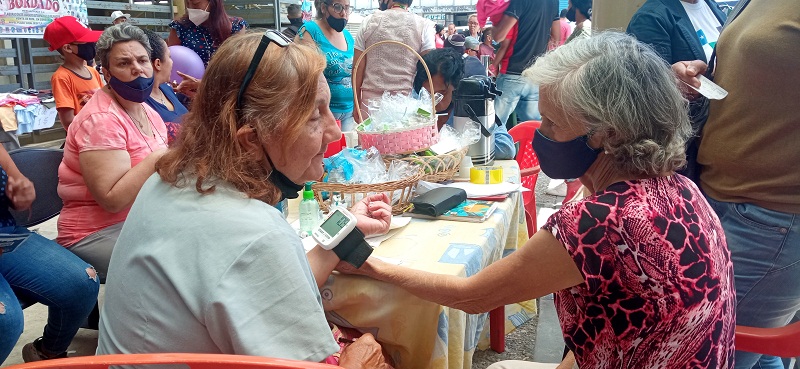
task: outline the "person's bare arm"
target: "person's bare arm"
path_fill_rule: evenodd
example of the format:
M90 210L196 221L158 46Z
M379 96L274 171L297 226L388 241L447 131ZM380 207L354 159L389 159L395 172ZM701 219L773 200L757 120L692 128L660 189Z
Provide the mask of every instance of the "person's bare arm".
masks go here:
M79 154L79 159L82 175L91 195L104 210L112 213L116 213L123 210L132 204L143 184L155 171L154 164L167 150L163 149L152 153L134 167L130 166L130 157L128 152L124 150L107 150L87 151Z
M492 63L498 76L500 73L500 68L502 61L510 46L511 40L507 39L500 42L500 48L496 51L494 60Z
M563 245L549 232L540 230L519 250L489 266L472 277L467 278L431 273L382 262L372 257L359 270L340 263L339 270L349 273L366 275L381 281L400 286L418 297L470 313L482 313L503 305L535 298L583 283L583 276Z
M561 36L560 29L561 29L560 25L560 21L557 19L551 24L550 45L554 48L556 47L560 44L561 40L560 41Z
M63 126L66 131L74 119L75 115L75 110L72 108L57 108L58 117Z
M363 83L364 73L366 66L367 60L364 58L358 66L358 68L353 70L353 75L351 80L356 81L353 85L354 96L358 96L360 99L354 99L355 104L354 109L360 109L363 107L360 105L361 101L361 88ZM354 53L353 62L357 61L364 52L355 48ZM353 117L357 125L358 124L362 123L362 120L358 113L354 111Z
M0 165L6 173L8 177L8 181L6 187L6 195L10 201L14 209L19 210L28 210L36 197L35 188L31 181L22 174L17 167L4 147L0 144Z
M513 27L517 24L518 20L517 18L504 14L497 26L493 27L492 32L492 36L494 40L498 42L502 42L506 37Z
M169 36L168 34L167 42L168 46L170 46L181 45L181 41L179 38L175 29L170 29Z

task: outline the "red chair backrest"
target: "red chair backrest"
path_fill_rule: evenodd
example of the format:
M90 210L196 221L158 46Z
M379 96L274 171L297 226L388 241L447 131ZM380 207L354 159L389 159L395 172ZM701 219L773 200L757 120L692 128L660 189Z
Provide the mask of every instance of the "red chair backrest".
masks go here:
M532 142L535 132L541 125L541 121L527 121L518 124L510 129L509 133L512 137L515 143L520 141L520 147L516 159L520 167L522 177L521 180L523 186L531 190L535 190L536 182L538 178L539 170L527 171L535 173L526 176L526 169L536 168L537 170L539 166L539 161L532 147Z
M336 141L329 144L323 156L325 158L327 158L338 153L343 150L346 146L346 141L343 133L339 141ZM341 120L336 120L337 125L341 128Z
M736 326L735 339L735 346L737 350L776 356L785 358L800 357L800 322L796 322L783 327L773 328L760 328L741 326Z
M49 369L56 368L105 369L115 365L153 365L154 369L158 368L157 364L184 364L193 369L217 369L221 368L234 369L334 369L342 367L327 364L254 356L211 354L177 353L162 353L160 354L125 354L89 356L41 361L9 366L7 369Z

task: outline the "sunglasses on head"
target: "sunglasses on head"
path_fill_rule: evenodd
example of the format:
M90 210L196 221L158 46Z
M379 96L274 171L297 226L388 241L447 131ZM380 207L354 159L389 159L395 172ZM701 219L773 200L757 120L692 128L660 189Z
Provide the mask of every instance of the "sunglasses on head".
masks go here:
M275 30L267 30L262 37L260 42L254 54L251 62L245 75L237 95L236 106L237 112L241 112L243 101L243 97L246 90L253 78L259 64L262 59L265 52L270 43L274 43L281 47L286 47L293 42L280 32Z

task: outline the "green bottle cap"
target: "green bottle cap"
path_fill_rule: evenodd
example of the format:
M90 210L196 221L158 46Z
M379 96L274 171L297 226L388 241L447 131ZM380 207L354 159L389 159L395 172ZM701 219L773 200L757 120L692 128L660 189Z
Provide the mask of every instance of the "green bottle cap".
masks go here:
M314 198L314 194L312 188L312 186L313 182L306 182L305 185L303 192L303 199L306 200L310 199L313 200Z

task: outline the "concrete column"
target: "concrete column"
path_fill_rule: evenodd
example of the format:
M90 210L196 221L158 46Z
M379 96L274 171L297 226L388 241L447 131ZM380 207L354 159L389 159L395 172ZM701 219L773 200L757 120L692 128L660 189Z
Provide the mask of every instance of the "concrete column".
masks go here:
M179 17L186 13L186 8L184 0L173 0L172 5L173 3L173 9L175 18Z
M618 29L624 31L633 15L641 6L646 0L593 0L592 17L592 26L593 30Z

